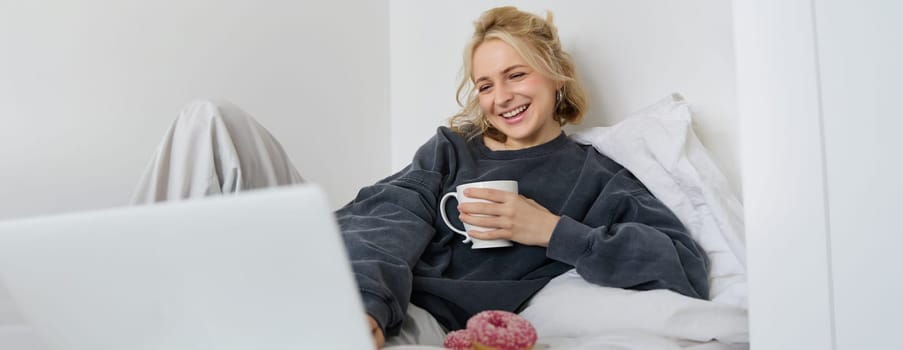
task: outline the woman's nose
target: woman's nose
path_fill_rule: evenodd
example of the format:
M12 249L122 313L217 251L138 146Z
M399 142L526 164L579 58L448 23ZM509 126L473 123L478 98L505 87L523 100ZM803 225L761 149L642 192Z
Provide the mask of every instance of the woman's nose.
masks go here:
M496 87L495 92L495 102L497 105L504 106L508 104L513 98L513 95L509 89L505 85L501 84Z

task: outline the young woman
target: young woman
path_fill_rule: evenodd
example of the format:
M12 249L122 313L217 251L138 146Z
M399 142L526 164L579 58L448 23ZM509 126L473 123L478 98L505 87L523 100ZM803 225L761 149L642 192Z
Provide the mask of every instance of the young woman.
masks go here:
M416 152L411 163L400 172L361 190L354 200L336 212L377 348L389 344L420 343L440 346L446 331L461 329L472 315L488 309L517 311L555 276L574 268L586 281L604 286L637 289L669 289L691 297L707 298L707 257L677 218L628 171L590 146L576 144L563 133L562 125L581 121L587 105L571 57L563 51L553 22L508 6L487 11L476 21L474 34L464 53L465 74L457 94L463 109ZM252 118L233 105L198 102L186 107L166 136L135 194L134 202L143 203L295 183L302 181L276 140ZM474 249L440 219L439 198L462 184L492 180L518 180L519 194L488 189L470 189L466 195L489 203L466 203L446 208L452 220L493 229L487 232L469 232L476 239L509 239L514 245L500 248Z
M406 169L360 191L356 198L337 213L377 347L382 347L385 336L394 337L406 324L406 312L413 308L422 315L415 323L433 323L420 328L436 329L434 318L444 331L464 328L467 318L486 309L516 311L552 278L573 268L591 284L636 289L669 289L692 297L707 298L707 258L677 218L628 171L592 148L572 142L562 131L563 124L580 122L587 105L570 56L562 50L555 26L548 20L507 6L486 11L476 22L474 35L464 52L465 77L459 88L459 100L464 108L419 149ZM495 229L488 232L469 231L471 237L482 239L505 239L515 242L510 248L472 249L438 217L440 197L462 184L488 180L518 180L520 195L491 189L471 189L465 194L491 203L467 203L446 209L464 223Z

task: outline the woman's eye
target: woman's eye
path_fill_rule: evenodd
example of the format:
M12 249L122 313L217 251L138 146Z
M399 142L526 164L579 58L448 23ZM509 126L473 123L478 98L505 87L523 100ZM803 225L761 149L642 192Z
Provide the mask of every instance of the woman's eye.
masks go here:
M478 91L481 92L487 91L490 87L491 89L491 85L483 85L478 87Z
M521 78L522 77L526 75L527 74L522 72L519 72L511 74L510 78L513 79Z

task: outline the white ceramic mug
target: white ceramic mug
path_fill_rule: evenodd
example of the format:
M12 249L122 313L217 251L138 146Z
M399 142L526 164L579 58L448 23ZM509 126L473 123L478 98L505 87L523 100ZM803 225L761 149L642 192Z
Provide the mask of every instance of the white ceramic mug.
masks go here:
M440 213L446 225L453 231L466 237L463 243L473 242L472 249L504 247L514 245L511 241L503 239L489 240L484 240L470 237L466 232L472 230L484 232L494 230L494 228L488 228L464 223L465 230L461 230L453 226L449 220L445 208L447 200L451 197L455 197L459 203L476 202L490 202L485 200L471 198L464 195L464 190L468 188L488 188L511 192L518 194L518 185L517 181L509 180L500 180L498 181L486 181L463 184L456 187L456 192L450 192L445 194L440 201Z

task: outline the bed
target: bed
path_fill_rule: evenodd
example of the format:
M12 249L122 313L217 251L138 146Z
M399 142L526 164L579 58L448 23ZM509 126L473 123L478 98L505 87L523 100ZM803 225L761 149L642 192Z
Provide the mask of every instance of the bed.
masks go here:
M552 349L725 349L748 348L746 258L743 211L739 198L740 166L737 138L740 128L737 116L731 3L705 0L685 2L650 1L632 2L583 2L551 5L540 1L517 2L518 8L540 14L553 10L564 48L573 55L591 101L587 118L581 125L604 125L608 127L584 129L580 126L566 129L577 141L588 143L632 171L663 202L684 222L711 259L710 301L698 301L667 292L633 292L592 286L570 273L561 276L536 295L522 314L538 328L540 344ZM392 134L402 135L430 135L441 118L427 118L438 110L455 110L453 97L456 80L436 78L437 73L460 69L460 54L476 15L490 6L484 2L468 1L438 4L401 0L390 5L391 77ZM421 143L423 138L393 140L393 165L400 170ZM665 94L676 90L683 96Z
M628 117L614 126L588 129L571 136L580 143L591 144L599 151L617 161L633 172L643 183L679 217L706 252L710 260L710 300L693 299L667 290L637 291L597 286L586 282L573 270L555 278L531 300L520 314L534 325L540 338L535 349L692 349L697 350L720 349L749 349L745 247L741 203L693 130L690 106L680 94L672 94ZM437 349L429 346L396 346L388 349Z

